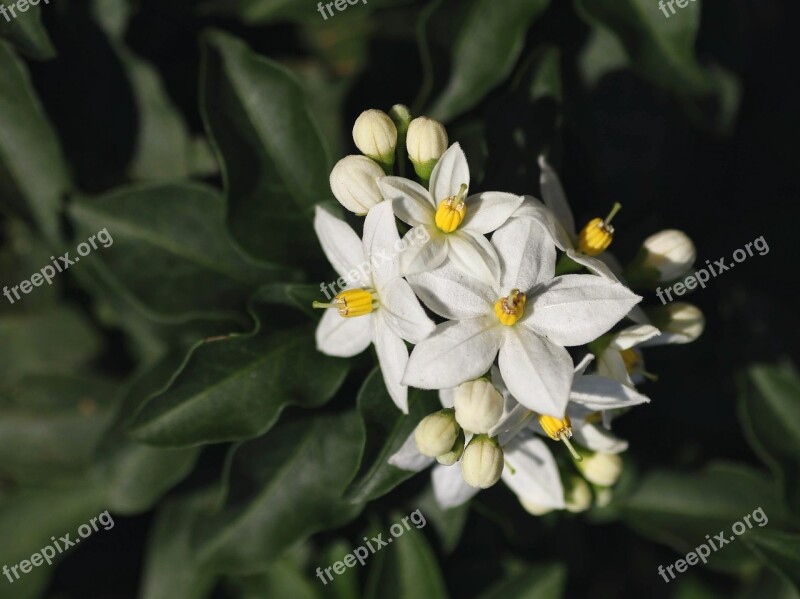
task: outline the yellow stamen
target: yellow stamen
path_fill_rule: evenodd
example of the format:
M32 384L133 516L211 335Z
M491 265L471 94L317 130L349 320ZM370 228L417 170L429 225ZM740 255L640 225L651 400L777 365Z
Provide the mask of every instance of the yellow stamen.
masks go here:
M569 440L572 435L572 430L570 418L565 415L563 419L556 418L551 416L541 415L538 418L540 425L546 434L555 441L563 441L576 463L582 461L582 457L573 446Z
M630 376L641 363L640 355L633 349L621 350L620 354L624 363L626 370Z
M377 301L371 290L363 289L351 289L342 292L335 296L334 300L329 303L313 302L313 308L335 308L341 317L350 318L360 316L371 313L377 305Z
M458 195L449 197L443 200L438 207L435 217L435 224L443 233L451 233L457 229L463 221L466 215L467 209L464 199L468 186L462 183Z
M598 255L607 249L612 243L614 236L614 227L610 224L615 215L621 208L620 203L615 204L608 216L604 219L596 218L590 221L579 234L578 243L578 248L581 253L590 256L594 256Z
M524 314L524 309L526 301L526 295L517 289L513 289L508 297L500 298L494 305L495 312L499 320L503 325L510 326L514 325Z

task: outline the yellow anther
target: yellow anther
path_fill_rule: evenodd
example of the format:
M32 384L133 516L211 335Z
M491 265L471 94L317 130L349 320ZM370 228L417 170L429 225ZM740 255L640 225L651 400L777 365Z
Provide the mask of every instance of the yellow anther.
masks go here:
M605 219L595 218L586 225L580 233L578 239L578 248L581 253L590 256L594 256L598 255L607 249L612 243L614 236L614 228L610 222L621 208L620 204L616 203L609 214Z
M462 184L458 195L449 197L445 199L440 203L435 216L435 224L443 233L451 233L457 229L465 218L467 211L466 203L464 199L467 189L466 185Z
M371 290L363 289L352 289L341 292L334 299L331 303L313 302L313 308L335 308L341 317L350 318L365 315L371 313L377 305L377 301Z
M633 373L637 367L641 364L641 359L638 353L633 349L620 350L620 354L624 363L626 370L629 375Z
M515 288L508 297L500 298L494 305L495 312L499 320L503 325L510 326L514 325L524 314L524 309L526 301L526 295Z
M580 462L583 458L575 449L569 440L572 435L572 428L570 418L565 415L563 419L553 417L546 415L539 415L538 420L542 428L547 435L554 440L564 442L575 461Z

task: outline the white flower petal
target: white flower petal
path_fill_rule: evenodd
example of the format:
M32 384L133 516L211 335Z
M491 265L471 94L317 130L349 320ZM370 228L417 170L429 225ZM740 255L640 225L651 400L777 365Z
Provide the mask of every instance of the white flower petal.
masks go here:
M634 389L612 379L595 375L576 376L570 394L570 401L578 403L592 410L600 411L633 406L650 402L649 398L639 393Z
M574 247L574 241L563 227L558 221L552 211L548 208L539 200L532 196L526 195L522 204L511 217L518 218L532 218L538 221L549 233L558 249L565 251Z
M575 346L584 344L594 340L606 332L627 314L633 306L642 299L622 285L594 275L567 275L557 277L547 284L544 290L534 297L531 314L523 320L524 324L539 334L547 337L556 344L567 346Z
M390 202L396 215L401 220L413 226L424 225L431 225L434 221L436 207L428 191L415 181L399 177L390 176L382 179L379 183L380 190L384 198Z
M573 239L577 237L576 232L573 214L567 201L565 192L558 176L555 171L549 164L544 155L539 157L539 165L541 170L540 181L540 186L543 199L545 204L554 214L557 221Z
M505 223L523 202L523 197L512 194L500 192L482 192L466 199L467 214L460 226L460 230L468 230L478 234L487 234L494 231Z
M506 400L506 410L499 423L488 432L489 436L497 436L501 445L504 445L514 438L518 436L521 431L528 426L534 416L533 412L509 396Z
M374 319L374 342L380 366L386 387L393 401L404 414L408 414L407 386L401 382L408 362L408 350L402 339L392 331L390 327L385 323L379 311Z
M446 236L448 247L448 257L459 270L484 283L493 286L497 285L497 274L501 268L495 249L484 236L466 231L459 231Z
M628 442L617 437L599 426L578 420L573 420L573 435L572 440L582 446L596 452L617 454L625 451L628 447Z
M352 357L362 352L369 346L373 339L372 314L351 318L340 317L336 309L326 309L315 332L317 349L327 355L338 357Z
M646 324L642 325L636 325L626 328L615 334L615 335L609 347L622 351L634 347L661 334L661 331L655 327Z
M518 437L510 442L504 449L504 457L510 467L505 468L502 474L502 479L509 488L523 501L555 509L564 509L564 492L556 462L546 444L541 438L531 437L523 440Z
M452 408L454 405L454 396L455 388L449 388L440 390L439 391L439 396L440 402L443 408Z
M641 307L638 305L633 307L627 316L628 319L638 324L652 324L650 319Z
M488 371L496 355L502 341L502 335L496 317L490 316L457 322L451 321L438 325L434 333L415 347L411 355L403 382L407 385L425 389L439 389L455 387L466 381L480 377Z
M598 355L597 370L599 375L615 380L630 387L634 386L623 359L619 351L612 348L608 348Z
M564 414L573 378L573 363L567 351L524 327L516 326L505 335L505 341L499 351L499 368L510 393L522 404L531 410L544 414L560 417Z
M619 282L618 278L606 264L597 258L588 256L570 248L566 250L566 254L575 262L584 266L594 273L614 282Z
M496 248L501 264L500 290L505 294L516 288L524 292L530 291L536 284L551 280L555 274L556 252L555 246L551 237L540 223L534 219L516 218L511 220L497 230L492 237L492 245Z
M415 433L412 432L398 451L391 456L388 461L389 464L404 470L418 472L424 469L434 463L436 459L425 456L419 452L415 440Z
M574 373L576 377L584 374L585 371L594 359L595 357L592 353L587 353L575 367Z
M446 466L438 464L432 469L432 479L435 498L440 507L444 509L454 508L463 504L473 497L480 489L470 486L464 481L458 464L451 466Z
M399 278L380 288L379 293L380 306L379 310L384 321L398 336L414 344L418 343L430 335L435 330L435 324L426 314L419 301L406 280Z
M456 196L459 192L462 184L470 185L470 175L467 160L459 144L455 143L442 155L433 170L430 181L430 194L436 206L443 200L449 197Z
M396 248L400 241L393 211L391 205L385 201L371 208L365 219L363 235L364 254L370 258L369 266L371 264L373 285L377 287L399 277L399 259Z
M427 232L428 241L418 241L423 236L419 234L420 227L414 227L405 234L404 239L406 248L400 255L400 271L403 276L429 272L444 263L447 257L447 243L442 234L435 230L428 228L423 229Z
M408 276L411 286L426 306L434 312L449 320L466 320L483 316L493 313L493 304L499 296L497 291L462 272L451 262L447 262L431 272Z
M350 226L341 219L332 214L318 204L315 211L314 228L324 252L329 261L337 273L347 281L347 286L368 287L372 285L368 267L369 264L364 253L362 242Z

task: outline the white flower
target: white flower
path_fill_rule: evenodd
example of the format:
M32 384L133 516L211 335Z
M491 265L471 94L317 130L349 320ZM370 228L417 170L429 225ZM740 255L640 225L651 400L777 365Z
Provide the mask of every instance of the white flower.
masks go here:
M379 180L385 176L383 169L373 161L363 156L350 155L340 160L334 167L330 175L330 185L335 198L348 210L359 215L365 214L374 206L382 202L383 198L378 185Z
M398 217L413 227L406 235L417 235L416 229L424 228L431 239L423 245L417 245L401 255L401 272L405 275L427 272L443 264L448 259L460 270L488 284L494 280L499 267L496 252L484 236L503 224L522 202L522 197L506 193L488 192L466 197L470 181L470 174L465 155L458 144L454 144L440 158L432 173L428 190L413 181L398 177L386 177L378 184L386 200L390 200Z
M384 164L391 165L394 161L394 154L397 143L398 134L395 124L387 114L380 110L373 109L362 112L353 126L353 139L358 149L365 155Z
M455 387L467 380L478 378L488 371L499 351L499 369L513 396L527 408L542 414L563 417L573 377L573 363L565 347L585 344L605 333L642 299L620 284L594 275L567 275L554 278L555 250L551 237L537 220L515 218L495 232L491 242L500 259L499 281L490 286L465 275L447 264L433 272L408 277L416 292L429 308L450 321L439 325L431 336L413 349L403 383L425 389L441 389Z
M459 425L466 430L474 434L487 433L500 421L503 413L504 402L503 397L487 379L476 379L462 384L453 391L455 417Z
M387 202L372 208L365 220L363 242L345 222L318 206L316 210L314 226L325 254L336 271L348 286L347 290L337 295L332 303L319 306L334 308L326 311L316 330L317 347L323 353L334 356L349 357L356 355L374 343L386 386L394 402L403 412L407 414L407 388L401 381L408 359L408 351L403 339L415 344L429 335L434 328L434 324L426 315L408 283L399 276L398 262L393 253L400 241L391 207Z
M649 237L643 242L641 264L642 268L657 271L658 275L658 281L669 281L677 278L686 273L694 264L696 257L696 248L691 239L682 231L670 229L662 231Z
M501 476L504 466L504 458L503 451L498 442L484 434L473 436L465 450L461 462L461 473L465 482L470 486L485 489L490 487L497 483Z
M634 325L618 332L611 337L607 347L598 354L598 374L610 378L631 387L645 378L644 364L643 357L638 347L651 340L658 340L661 333L656 327L649 325Z

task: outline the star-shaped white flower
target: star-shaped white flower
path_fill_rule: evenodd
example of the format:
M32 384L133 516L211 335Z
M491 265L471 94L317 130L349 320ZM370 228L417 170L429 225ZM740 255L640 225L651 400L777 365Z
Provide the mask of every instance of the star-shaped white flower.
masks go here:
M493 248L484 236L500 227L522 203L523 198L512 194L496 192L486 192L467 197L470 175L466 157L457 142L442 155L432 173L428 190L413 181L398 177L385 177L378 184L385 199L391 202L398 218L412 226L407 235L420 238L419 228L424 228L430 240L424 244L408 244L410 248L401 254L401 273L407 275L431 271L449 260L460 270L490 285L494 281L498 268L498 258Z
M652 345L659 345L658 341L662 334L656 327L645 324L638 324L626 328L618 332L611 337L607 346L598 355L597 371L601 375L613 379L629 387L633 387L644 379L644 366L643 357L638 347L650 341Z
M372 208L365 219L363 243L350 226L321 207L316 208L314 227L326 256L336 271L346 282L346 289L329 304L317 304L318 307L328 307L316 330L316 340L319 351L332 356L349 357L356 355L374 343L386 386L394 402L403 412L407 413L407 388L401 381L409 356L404 340L417 344L434 330L434 323L428 318L409 285L399 274L399 262L395 253L400 240L391 206L386 202Z
M431 336L413 349L403 383L425 389L446 389L479 377L488 371L499 352L499 368L509 389L516 399L530 410L558 417L564 414L573 377L573 363L565 347L586 344L606 332L630 311L641 298L619 283L593 275L567 275L554 278L555 248L551 236L537 219L513 218L495 232L491 242L500 259L499 281L493 285L487 285L445 265L432 272L408 277L414 290L429 308L450 321L439 325Z

